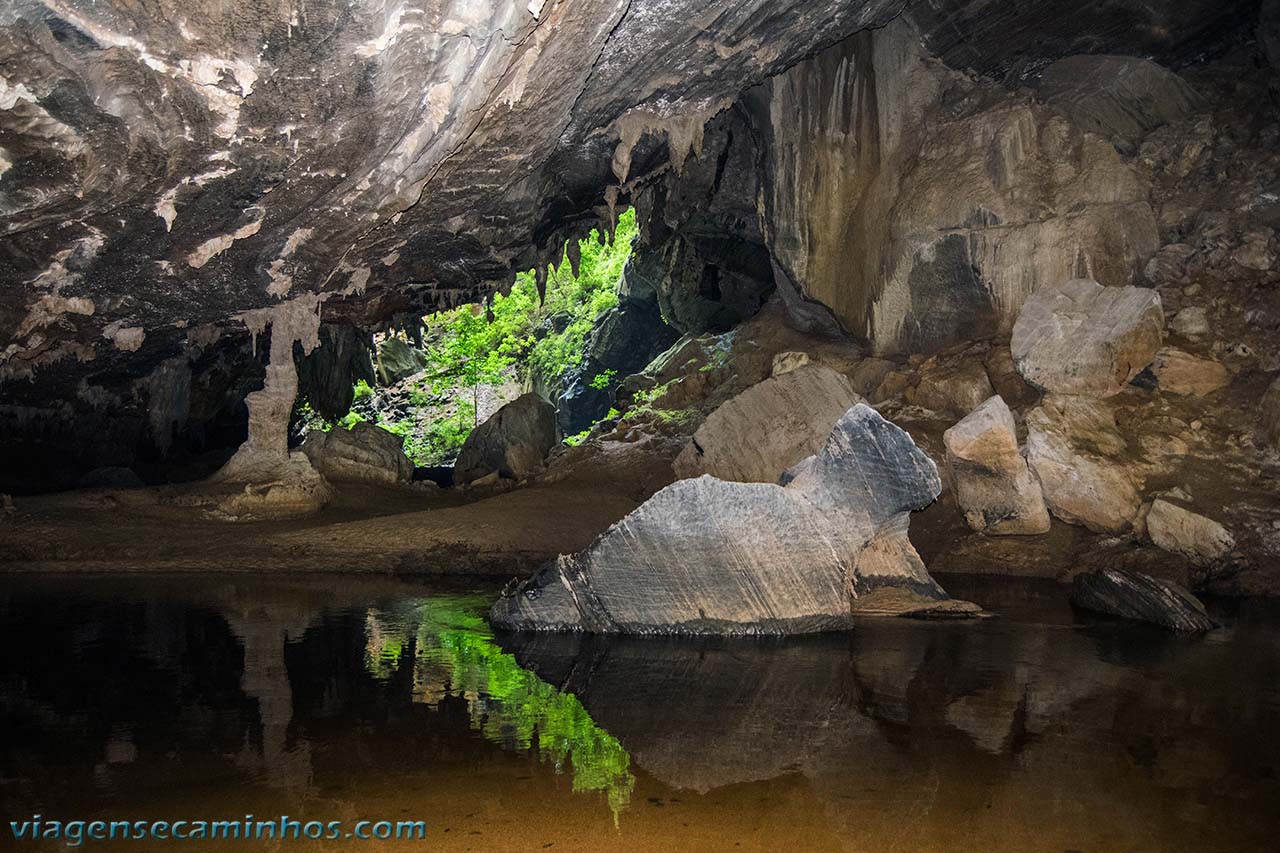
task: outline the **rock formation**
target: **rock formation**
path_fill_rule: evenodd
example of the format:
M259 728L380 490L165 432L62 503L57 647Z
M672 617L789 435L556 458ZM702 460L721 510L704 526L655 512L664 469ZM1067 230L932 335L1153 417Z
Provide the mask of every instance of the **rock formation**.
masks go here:
M675 474L682 479L708 474L722 481L775 483L787 469L821 449L835 424L850 407L861 401L845 377L826 366L807 364L767 379L725 402L704 421L674 463Z
M241 318L255 339L270 326L270 352L263 389L248 394L245 401L249 411L249 432L246 441L212 479L218 483L245 484L243 490L221 501L218 509L223 515L236 520L292 517L313 512L328 503L333 492L322 475L313 468L306 454L288 449L288 428L298 390L298 377L293 353L294 343L300 343L305 354L319 345L319 296L301 296L275 307L245 313Z
M506 628L629 633L744 634L813 632L848 627L862 599L871 599L883 613L894 591L905 595L895 606L899 612L934 609L949 599L929 575L904 536L909 513L930 504L942 489L936 468L905 433L861 403L840 418L822 450L789 470L784 485L727 482L707 476L677 482L662 490L578 555L560 557L508 592L493 607L491 619Z
M1104 403L1086 398L1051 395L1027 415L1027 459L1042 488L1045 501L1053 515L1068 523L1081 524L1093 531L1119 533L1130 527L1140 508L1138 486L1133 475L1125 466L1127 444L1116 428L1114 416Z
M966 522L973 530L998 535L1040 534L1049 531L1050 519L1039 484L1019 451L1013 415L1000 396L993 396L943 434L947 462Z
M518 480L526 478L540 468L559 438L554 408L535 393L528 393L505 405L486 421L471 432L464 444L455 465L453 482L465 485L495 472L501 477Z
M1164 317L1158 292L1131 287L1109 288L1087 279L1075 279L1043 287L1025 302L1013 328L1011 345L1014 361L1024 378L1035 386L1057 393L1105 397L1119 392L1151 362L1162 343Z
M330 481L363 481L389 484L406 483L412 479L414 466L402 451L403 439L371 423L361 421L348 430L337 426L329 431L314 430L308 435L301 448L314 467Z
M1081 128L1107 136L1128 151L1136 151L1136 143L1160 126L1186 117L1201 108L1200 98L1190 85L1169 69L1145 59L1127 56L1079 55L1058 60L1044 69L1037 91L1039 97L1068 116Z
M1174 584L1156 579L1144 573L1115 569L1078 574L1072 585L1072 601L1082 608L1134 620L1148 622L1174 631L1191 632L1204 632L1216 628L1217 624L1205 611L1203 605L1188 591Z
M1165 347L1156 353L1151 370L1161 389L1174 394L1201 397L1215 392L1228 384L1230 375L1226 367L1217 361L1197 357L1173 347Z
M1228 556L1235 544L1234 538L1220 523L1179 505L1172 501L1161 498L1154 501L1146 517L1147 532L1154 544L1167 551L1180 555L1201 566L1212 566L1221 562Z

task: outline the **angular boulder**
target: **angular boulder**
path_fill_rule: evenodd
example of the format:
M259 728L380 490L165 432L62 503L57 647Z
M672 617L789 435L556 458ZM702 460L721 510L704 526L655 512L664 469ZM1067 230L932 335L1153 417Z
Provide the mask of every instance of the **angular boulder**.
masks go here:
M846 377L825 366L806 364L764 380L725 402L708 417L676 459L673 468L681 480L708 474L722 480L773 483L789 468L820 449L837 421L854 404L861 401Z
M496 471L502 478L521 480L539 469L551 450L559 441L555 408L536 394L527 393L504 406L471 433L465 441L454 468L454 483L468 484Z
M910 512L930 504L942 490L937 468L906 433L861 403L840 417L822 450L787 472L784 485L727 482L707 476L672 483L603 534L585 551L550 562L531 578L507 590L490 612L493 623L504 628L642 634L779 634L848 628L860 602L876 598L878 613L891 612L933 611L950 600L925 569L904 535ZM902 596L875 596L893 588Z
M1068 523L1080 524L1098 533L1119 533L1130 527L1140 508L1138 484L1122 460L1128 445L1117 430L1113 414L1101 402L1087 398L1051 396L1027 415L1027 458L1031 469L1040 482L1046 504L1054 516Z
M966 522L973 530L996 535L1024 535L1046 533L1050 527L1050 519L1040 486L1019 451L1013 415L1001 397L993 396L943 434L947 464L951 472L959 504L965 515Z
M1040 288L1024 304L1012 331L1011 349L1015 364L1024 378L1037 387L1054 393L1104 397L1118 393L1151 362L1163 343L1164 318L1158 292L1135 287L1106 287L1090 279L1075 279Z
M422 371L426 366L426 357L421 352L399 337L392 336L386 338L378 345L376 366L378 377L382 384L389 385L399 382Z
M1225 366L1215 360L1199 358L1177 348L1165 347L1158 352L1151 366L1151 370L1161 389L1177 395L1202 397L1212 393L1227 385L1231 377Z
M1164 499L1157 499L1153 503L1146 518L1147 532L1153 543L1163 550L1183 556L1196 565L1209 566L1225 559L1235 546L1234 537L1218 522Z
M316 469L330 481L359 481L392 484L408 482L413 479L414 467L403 451L403 439L371 423L361 421L350 430L335 428L327 432L316 430L310 432L300 448Z
M1143 573L1118 569L1105 569L1078 575L1073 580L1071 601L1081 608L1129 619L1146 622L1179 632L1204 632L1218 627L1217 623L1208 615L1200 601L1188 591L1175 584L1159 580Z

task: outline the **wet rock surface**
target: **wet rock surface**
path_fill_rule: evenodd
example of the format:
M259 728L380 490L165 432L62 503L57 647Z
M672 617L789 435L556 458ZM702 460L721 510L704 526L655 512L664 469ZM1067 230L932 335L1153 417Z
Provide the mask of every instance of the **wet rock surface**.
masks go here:
M506 628L617 633L756 634L803 633L847 627L860 598L883 587L911 592L911 609L927 609L948 597L930 577L904 535L909 513L933 501L942 487L935 467L906 434L861 403L848 411L837 423L822 451L795 466L784 479L785 486L727 482L706 476L669 485L576 556L562 556L504 594L490 612L493 622Z
M1206 612L1202 604L1188 591L1174 584L1156 579L1143 573L1116 569L1107 569L1077 575L1072 584L1072 602L1083 608L1128 619L1146 622L1175 631L1188 632L1205 632L1219 626Z

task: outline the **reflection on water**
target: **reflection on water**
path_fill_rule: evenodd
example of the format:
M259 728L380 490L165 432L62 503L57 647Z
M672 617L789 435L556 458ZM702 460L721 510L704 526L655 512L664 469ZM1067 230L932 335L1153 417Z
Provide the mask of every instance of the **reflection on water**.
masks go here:
M1059 586L1008 580L947 579L952 594L979 601L1005 617L978 624L873 620L848 634L787 640L646 640L492 634L481 615L492 596L379 580L253 580L235 579L17 579L0 591L0 816L6 821L38 814L85 818L274 815L428 820L432 846L460 849L729 849L1272 850L1280 816L1280 609L1263 602L1218 609L1228 629L1192 639L1072 612ZM359 849L402 849L390 842Z
M514 749L534 750L542 760L552 761L558 772L572 767L573 791L605 791L615 815L629 803L635 779L629 771L630 758L617 740L595 724L576 697L553 687L519 665L514 656L497 647L483 615L493 599L482 596L434 596L407 600L387 609L369 609L366 620L369 671L380 679L392 679L401 666L412 666L415 699L434 705L454 693L466 698L473 728L492 742Z

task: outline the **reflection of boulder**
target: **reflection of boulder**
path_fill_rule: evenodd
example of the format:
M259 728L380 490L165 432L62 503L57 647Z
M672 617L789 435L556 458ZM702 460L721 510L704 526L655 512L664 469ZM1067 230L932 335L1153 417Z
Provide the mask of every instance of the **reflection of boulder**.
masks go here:
M1276 635L1270 626L1250 637L1269 653L1240 659L1242 648L1232 643L1188 644L1185 639L1112 621L1073 630L1065 596L1052 584L1053 606L1036 612L1051 624L1018 622L1018 599L1025 609L1026 586L1008 592L1013 619L974 624L922 624L906 620L863 621L852 634L779 640L638 638L573 635L513 635L504 641L522 665L580 700L593 721L621 741L637 771L675 788L749 802L777 793L778 787L727 788L764 780L824 803L824 826L862 849L967 849L977 840L993 849L1005 849L1012 824L1020 849L1105 848L1119 837L1171 849L1188 829L1182 809L1238 809L1237 793L1204 801L1206 787L1261 796L1277 788L1267 769L1278 758L1274 741L1261 733L1277 722L1275 709L1260 709L1254 693L1257 678L1274 684ZM1275 827L1280 818L1269 813L1253 826L1210 820L1192 827L1199 841L1228 831L1236 841ZM991 818L991 808L1014 817L1013 822ZM1015 816L1039 814L1033 826ZM1204 690L1206 679L1223 689Z
M810 632L845 627L864 603L878 612L919 610L938 606L948 598L932 579L904 536L909 512L931 504L942 488L936 466L903 431L860 403L839 419L821 452L802 461L783 477L785 485L728 482L706 476L669 485L575 556L562 556L497 602L490 616L496 624L514 628L634 633L741 634ZM909 596L875 595L891 588Z

